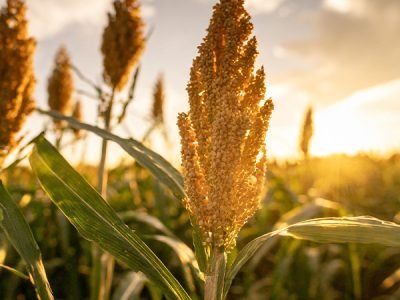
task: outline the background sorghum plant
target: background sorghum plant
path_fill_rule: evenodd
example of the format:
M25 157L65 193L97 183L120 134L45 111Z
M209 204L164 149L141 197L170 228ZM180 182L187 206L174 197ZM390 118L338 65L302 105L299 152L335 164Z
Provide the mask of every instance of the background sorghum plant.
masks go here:
M144 49L145 43L144 32L143 34L144 25L140 15L140 6L136 0L117 0L113 2L115 14L108 13L108 26L104 29L101 49L103 56L103 65L104 69L103 73L105 81L112 87L119 91L125 86L129 78L130 73L132 69L137 63Z
M0 118L0 156L5 156L16 144L16 135L24 123L28 114L30 114L34 108L35 104L32 97L35 84L35 78L33 72L33 56L36 44L36 41L28 35L27 21L25 16L26 12L26 7L23 1L19 0L8 0L6 6L0 11Z

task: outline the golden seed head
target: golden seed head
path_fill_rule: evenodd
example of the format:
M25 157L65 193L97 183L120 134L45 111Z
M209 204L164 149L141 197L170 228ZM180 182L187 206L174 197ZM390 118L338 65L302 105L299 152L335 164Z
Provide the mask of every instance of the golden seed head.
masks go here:
M28 36L28 24L25 16L26 8L24 1L20 0L7 0L7 6L2 8L0 12L0 117L0 156L7 154L16 144L16 135L23 125L27 117L34 109L35 103L32 97L35 84L33 68L33 56L36 45L36 41Z
M300 139L300 149L302 152L305 158L308 158L309 154L309 147L310 143L313 133L313 110L311 106L307 109L304 119L304 121L302 131Z
M202 230L205 242L229 250L235 245L238 232L247 221L260 207L260 197L264 184L266 165L266 152L265 139L273 106L272 99L264 101L265 89L263 67L254 72L254 64L257 53L257 42L255 37L250 37L253 27L248 14L243 6L243 0L221 0L214 8L213 15L205 37L199 48L199 55L194 59L187 88L190 108L188 114L180 114L178 118L182 148L182 163L185 180L185 188L188 197L184 200L184 204Z
M51 75L48 80L48 104L51 109L56 111L62 114L66 115L70 114L72 106L72 97L74 86L72 73L71 66L71 61L68 53L65 47L61 47L56 54L54 67ZM62 122L54 121L56 128L64 126Z
M75 105L73 111L72 116L81 123L83 121L83 117L81 101L78 100ZM74 134L77 139L82 137L82 131L81 129L73 128L73 130Z
M160 76L157 81L154 88L153 97L153 103L152 116L154 121L156 122L163 123L164 119L164 112L165 94L164 81L163 76Z
M130 71L137 63L144 49L145 44L145 40L143 31L144 25L140 15L140 7L136 0L115 0L113 4L115 10L115 14L108 13L108 24L103 33L101 50L103 54L103 75L106 82L118 91L122 90L129 78Z

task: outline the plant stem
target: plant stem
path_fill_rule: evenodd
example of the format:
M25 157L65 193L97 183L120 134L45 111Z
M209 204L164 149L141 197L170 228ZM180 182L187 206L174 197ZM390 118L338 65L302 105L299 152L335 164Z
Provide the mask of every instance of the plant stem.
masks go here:
M213 247L206 274L205 279L205 293L204 300L223 300L223 294L224 281L226 265L226 253L222 250L216 247Z
M92 248L92 253L93 261L91 277L91 300L104 300L109 299L112 281L114 265L114 258L109 253L103 252L97 244L94 244ZM98 172L98 182L97 189L104 199L106 199L107 191L108 173L106 169L108 142L105 138L102 141L101 155ZM111 127L112 111L115 93L115 89L113 89L104 117L105 126L105 130L109 131Z

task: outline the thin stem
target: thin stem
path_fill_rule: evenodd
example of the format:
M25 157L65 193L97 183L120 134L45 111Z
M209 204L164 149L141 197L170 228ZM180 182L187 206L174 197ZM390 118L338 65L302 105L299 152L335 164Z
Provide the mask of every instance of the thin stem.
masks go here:
M91 276L92 282L91 300L109 299L112 281L114 265L114 259L110 254L103 252L97 244L94 244L92 248L93 263ZM101 155L98 172L98 183L97 188L104 199L106 199L107 193L107 189L108 173L106 169L107 154L108 144L108 140L102 139ZM111 127L112 111L115 95L115 89L113 88L111 96L106 110L104 116L105 130L110 131Z
M105 102L104 95L103 91L100 86L99 86L83 74L84 73L80 71L79 68L74 65L71 66L72 69L75 73L82 81L86 83L90 86L97 92L98 96L99 99L103 102ZM113 98L113 95L110 97Z
M145 133L142 138L141 142L144 144L149 138L151 134L157 127L159 123L157 122L153 122L146 132Z
M98 173L98 187L97 185L98 190L104 198L106 197L107 181L107 173L105 170L106 161L107 155L108 141L104 138L102 141L101 155L99 168ZM108 107L106 111L104 116L105 122L105 130L110 132L111 124L112 110L113 106L115 93L115 89L113 89L112 92Z
M222 300L224 296L223 289L224 285L224 281L226 266L226 254L221 248L213 247L206 274L205 279L205 293L204 300Z
M80 95L85 96L91 99L99 101L99 97L98 96L86 91L82 89L77 89L75 92Z

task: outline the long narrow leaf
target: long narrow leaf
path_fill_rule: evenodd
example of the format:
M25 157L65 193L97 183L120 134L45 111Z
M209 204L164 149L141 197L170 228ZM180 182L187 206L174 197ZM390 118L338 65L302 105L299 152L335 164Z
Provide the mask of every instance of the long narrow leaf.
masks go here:
M161 156L134 139L125 139L113 134L98 127L77 121L75 118L67 117L54 111L46 111L38 109L40 113L46 114L56 119L66 121L73 128L86 130L94 133L104 139L110 140L118 144L142 166L147 169L158 179L164 184L167 185L177 198L181 199L185 197L183 186L183 179L180 173L167 161Z
M11 243L20 255L26 261L26 266L32 282L35 286L38 298L44 300L53 299L51 289L47 279L41 256L42 255L30 228L18 207L0 181L0 210L2 213L0 224L0 226Z
M140 294L147 280L146 276L145 276L140 272L129 272L123 276L120 283L116 286L115 291L112 298L114 300L130 300L139 299Z
M186 197L183 185L183 176L172 165L161 156L155 152L149 149L139 142L132 139L125 139L97 127L84 123L82 123L73 118L65 116L55 111L46 111L38 109L40 113L48 115L54 119L66 121L73 128L85 130L89 131L105 139L111 140L120 146L142 166L149 170L161 183L166 185L174 194L178 199L182 199ZM191 219L193 227L193 237L196 256L199 262L199 266L202 271L204 271L207 264L208 256L207 252L203 245L200 230Z
M246 262L251 258L266 241L281 235L323 243L375 243L388 246L400 247L400 225L375 218L366 216L359 217L323 218L313 219L293 224L284 228L265 234L248 243L239 253L231 268L229 269L225 278L225 296L226 296L233 279Z
M363 216L359 217L327 218L313 219L297 223L290 226L282 234L291 236L295 238L304 239L322 243L374 243L387 246L400 247L400 225L390 222L367 216Z
M168 298L175 299L189 299L188 295L179 283L160 260L134 232L118 217L116 213L87 181L69 165L66 161L44 137L40 136L35 142L35 146L30 158L31 165L38 177L42 186L52 200L66 216L84 238L97 243L104 249L134 270L143 272L147 277L161 288Z

